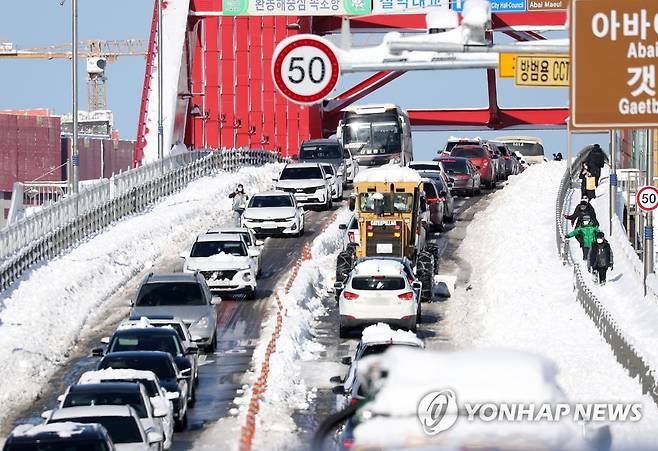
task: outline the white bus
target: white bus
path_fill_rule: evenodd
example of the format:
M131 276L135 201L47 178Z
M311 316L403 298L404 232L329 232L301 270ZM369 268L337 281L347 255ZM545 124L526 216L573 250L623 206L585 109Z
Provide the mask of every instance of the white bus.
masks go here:
M404 166L413 159L411 128L408 113L395 104L380 104L378 105L367 105L351 106L342 110L343 114L342 118L338 125L337 136L345 148L349 149L360 166L379 166L390 163L395 163Z

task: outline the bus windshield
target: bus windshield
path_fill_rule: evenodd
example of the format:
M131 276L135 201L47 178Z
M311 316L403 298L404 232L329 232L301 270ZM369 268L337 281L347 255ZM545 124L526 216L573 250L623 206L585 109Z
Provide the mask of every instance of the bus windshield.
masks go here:
M401 148L401 135L400 128L396 120L396 116L389 114L375 114L364 116L355 116L346 120L346 123L343 128L343 141L345 145L349 145L355 155L381 154L400 152Z
M512 151L516 151L520 152L524 156L544 156L544 149L542 144L530 142L506 142L507 147Z
M360 193L359 198L360 212L375 213L375 206L376 202L383 202L383 212L392 214L395 213L410 213L413 209L413 194L407 193L382 193L371 192L366 193Z

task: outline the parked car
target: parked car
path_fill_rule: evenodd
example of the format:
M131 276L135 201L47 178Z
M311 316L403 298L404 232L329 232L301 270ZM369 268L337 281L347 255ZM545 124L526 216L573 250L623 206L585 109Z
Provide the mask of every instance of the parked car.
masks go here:
M506 136L502 137L497 137L495 141L505 143L510 151L520 154L525 163L530 164L534 164L546 162L547 160L544 154L544 149L542 140L536 137L520 136Z
M105 406L89 406L64 408L54 410L45 424L66 423L81 423L100 424L106 429L112 440L117 451L158 451L162 448L163 436L160 432L146 432L143 428L137 414L133 408L129 406L103 405Z
M298 204L295 198L292 194L282 191L269 191L254 195L250 200L248 205L242 216L242 226L251 229L257 236L270 235L282 235L286 236L290 235L299 236L303 236L305 223L303 210Z
M160 351L125 351L105 354L98 365L96 370L102 370L107 368L152 371L158 378L163 388L168 392L176 395L166 396L172 401L175 426L177 430L183 430L187 424L188 386L192 382L189 371L184 373L178 369L173 358L169 353Z
M440 175L449 189L451 189L453 185L454 180L447 174L442 166L439 162L435 161L412 161L407 165L412 169L416 170L420 173L424 173L429 175L430 172L435 172Z
M327 210L332 207L331 184L329 180L330 176L326 173L320 163L289 163L284 168L276 182L276 189L290 193L294 196L298 204L305 207L318 207Z
M453 148L457 146L474 145L480 145L485 141L479 137L468 138L470 137L462 137L450 136L447 141L443 153L439 156L450 156Z
M422 181L426 199L427 209L429 213L429 224L431 232L444 231L444 203L439 200L439 189L435 184L435 180L428 178L423 178Z
M121 324L129 324L136 325L141 324L147 319L149 326L156 327L163 327L172 328L177 334L184 349L189 350L186 355L189 359L193 360L193 367L195 370L193 373L195 385L198 381L198 345L194 342L187 326L182 319L169 315L152 315L148 317L141 317L134 315Z
M349 275L344 285L337 281L336 288L340 291L339 300L339 333L341 337L346 337L351 328L364 326L379 322L383 322L414 331L421 318L421 311L419 293L422 284L418 282L410 282L403 266L400 262L394 260L380 259L373 259L358 263Z
M112 451L116 449L106 429L101 424L95 423L89 424L73 422L37 425L27 424L16 426L8 436L3 447L3 451L55 451L59 450L72 451Z
M133 408L137 414L145 433L153 432L164 434L162 424L156 416L144 386L137 382L111 382L113 383L79 384L69 386L64 394L58 397L59 404L58 408L62 409L83 406L105 406L116 405L120 406L127 405ZM46 411L41 415L47 420L53 411Z
M242 236L250 250L254 250L254 254L258 254L256 258L257 262L257 277L260 277L262 268L262 253L265 241L257 239L256 235L251 229L244 227L222 227L220 228L212 228L207 231L206 234L236 234Z
M352 245L358 247L360 244L360 235L358 227L358 221L353 214L348 221L344 224L339 224L339 229L344 230L343 241L343 251L347 250L348 246Z
M181 318L188 327L195 343L200 347L204 347L207 352L214 352L217 344L216 329L216 323L217 315L215 306L222 302L220 298L213 298L205 279L201 274L197 273L173 273L149 274L142 283L139 289L129 316L171 315Z
M474 195L480 193L480 172L467 158L457 157L438 157L437 159L443 167L448 175L453 178L454 182L452 189L453 194Z
M505 163L501 152L499 148L495 145L489 142L482 143L482 145L488 148L492 161L496 168L496 176L497 180L507 180L506 174Z
M236 234L205 234L198 236L190 251L180 256L185 259L183 271L189 273L200 272L205 279L211 291L232 294L243 294L247 299L254 300L257 287L258 259L260 251L248 247L243 236Z
M425 172L420 172L421 176L431 178L435 182L436 190L437 188L438 201L443 203L444 205L443 211L444 215L443 219L444 223L450 223L454 222L454 198L451 189L449 189L443 177L439 178L432 178L430 173Z
M172 327L151 327L146 318L142 318L138 323L122 323L111 337L104 337L101 341L107 343L107 349L105 353L102 348L98 348L93 351L94 355L101 356L107 353L130 351L161 351L169 353L173 357L179 372L192 375L192 383L188 384L188 404L193 405L195 401L195 376L198 372L197 361L194 357L198 351L198 347L184 348L178 334Z
M481 183L490 188L495 188L497 179L496 167L487 147L480 145L469 145L467 146L457 146L452 149L451 154L452 157L463 157L469 159L473 165L477 168L480 174Z
M341 201L343 198L343 186L345 185L343 177L345 177L341 174L338 174L334 169L334 165L327 163L322 163L322 166L326 174L330 176L329 179L332 189L331 193L332 197L332 201Z
M333 165L336 170L338 176L342 176L345 184L352 182L358 170L358 165L356 165L349 150L342 147L342 145L337 139L314 139L305 141L301 144L298 157L298 161L306 163L328 163Z
M506 144L502 142L493 141L489 141L489 144L494 146L498 148L501 154L504 163L505 175L505 179L510 176L519 174L521 172L520 167L520 163L514 155L508 148Z
M91 384L125 382L137 382L143 385L146 391L153 408L153 413L156 419L160 422L160 426L164 433L164 448L168 450L173 442L174 426L173 400L177 398L179 394L168 392L162 387L158 378L152 371L146 371L127 369L115 369L109 368L101 370L84 372L80 377L77 384Z

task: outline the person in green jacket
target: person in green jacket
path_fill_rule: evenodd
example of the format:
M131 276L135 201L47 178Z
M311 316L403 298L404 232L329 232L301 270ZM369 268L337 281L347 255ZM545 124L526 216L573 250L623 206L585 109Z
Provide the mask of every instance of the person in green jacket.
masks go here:
M590 249L592 245L596 239L596 236L599 231L599 227L593 223L588 215L585 215L583 218L582 224L576 228L565 237L568 238L577 237L579 234L582 239L583 260L587 260L589 253Z

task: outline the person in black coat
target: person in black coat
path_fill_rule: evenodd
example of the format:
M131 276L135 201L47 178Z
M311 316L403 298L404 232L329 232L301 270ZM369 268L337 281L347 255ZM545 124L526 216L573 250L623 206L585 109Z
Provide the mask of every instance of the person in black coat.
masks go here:
M604 167L606 159L605 153L604 153L599 144L594 144L593 148L588 156L586 160L587 166L590 172L595 178L595 185L598 186L601 173L601 169Z
M606 240L603 232L598 232L596 241L593 243L589 252L588 265L591 271L596 275L598 275L598 281L601 285L605 285L606 281L606 274L608 269L612 270L614 262L613 259L613 254L610 245Z
M596 217L596 212L593 206L588 202L587 197L583 197L581 201L576 207L573 213L570 215L565 214L564 218L571 221L572 226L578 227L582 222L584 216L589 216L590 220L596 225L599 224Z
M592 173L587 163L583 161L581 171L579 177L581 180L581 193L582 197L585 197L589 200L596 198L595 189L588 189L587 183L588 177L594 177L596 186L596 177Z

